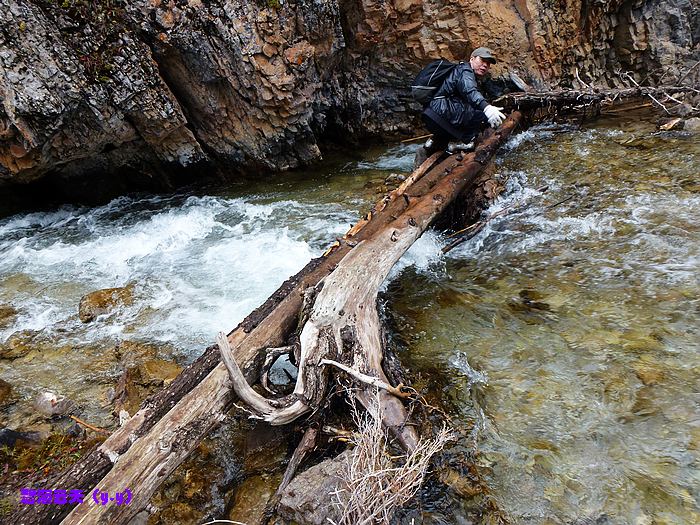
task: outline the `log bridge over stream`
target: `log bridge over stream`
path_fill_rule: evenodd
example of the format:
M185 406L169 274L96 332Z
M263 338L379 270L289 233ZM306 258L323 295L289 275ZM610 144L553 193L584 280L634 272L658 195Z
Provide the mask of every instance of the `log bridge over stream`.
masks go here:
M460 194L472 195L479 186L479 174L523 119L523 114L515 109L496 131L487 130L474 151L446 157L437 152L414 171L399 187L377 202L371 211L320 257L311 261L227 335L223 335L166 388L145 401L139 411L88 454L50 481L52 486L76 488L89 493L100 487L129 487L134 497L129 505L22 506L9 521L17 525L59 523L68 524L127 524L145 507L155 491L210 431L222 422L237 403L243 403L252 414L274 425L285 425L309 414L307 429L288 465L280 490L291 481L305 454L312 448L323 419L330 384L340 378L354 382L354 389L346 392L367 407L378 394L382 424L402 447L410 453L420 441L414 426L410 424L405 403L416 391L398 382L400 376L386 366L381 324L377 308L377 292L396 261ZM284 353L291 354L299 369L294 390L290 395L265 397L249 385L266 384L269 364ZM583 95L569 92L564 96L535 94L516 96L508 105L526 109L579 104ZM602 93L586 93L587 99L602 100ZM645 93L638 92L628 95L642 97Z

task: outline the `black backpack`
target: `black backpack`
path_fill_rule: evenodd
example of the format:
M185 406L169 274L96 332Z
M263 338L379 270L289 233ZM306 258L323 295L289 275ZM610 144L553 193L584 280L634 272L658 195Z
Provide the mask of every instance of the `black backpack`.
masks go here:
M450 62L444 59L439 59L430 63L418 73L411 86L411 92L414 99L425 107L432 100L438 90L450 74L458 64Z

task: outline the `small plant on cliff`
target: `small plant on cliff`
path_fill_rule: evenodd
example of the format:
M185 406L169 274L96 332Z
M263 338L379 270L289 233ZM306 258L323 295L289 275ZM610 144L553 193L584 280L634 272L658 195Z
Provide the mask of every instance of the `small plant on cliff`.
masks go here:
M121 36L128 30L127 21L123 0L40 0L36 2L43 7L48 16L64 21L58 27L65 27L64 31L72 33L70 38L66 38L65 42L73 47L76 52L88 78L96 82L104 82L109 80L114 68L113 60L122 49ZM82 33L83 38L73 38L75 32Z

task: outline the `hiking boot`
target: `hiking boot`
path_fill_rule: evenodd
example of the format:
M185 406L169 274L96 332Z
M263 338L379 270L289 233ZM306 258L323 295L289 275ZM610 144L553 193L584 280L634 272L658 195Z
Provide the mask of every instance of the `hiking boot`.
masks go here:
M455 153L461 151L474 151L474 140L468 143L460 142L450 142L447 149L448 153Z

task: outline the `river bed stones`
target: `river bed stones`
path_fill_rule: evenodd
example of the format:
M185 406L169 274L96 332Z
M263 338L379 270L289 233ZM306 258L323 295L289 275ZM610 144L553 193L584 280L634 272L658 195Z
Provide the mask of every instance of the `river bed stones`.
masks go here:
M132 283L124 287L112 288L98 290L85 295L81 298L79 306L79 318L84 324L95 320L98 316L114 312L118 308L132 305L134 301L134 289L135 285Z
M48 355L57 356L64 355L72 350L73 346L58 335L41 330L20 330L12 334L4 343L0 343L0 359L12 360L22 358L33 352L48 356Z
M22 330L12 334L4 343L0 344L0 359L4 359L13 360L28 355L35 347L36 349L35 340L38 332L30 330Z

